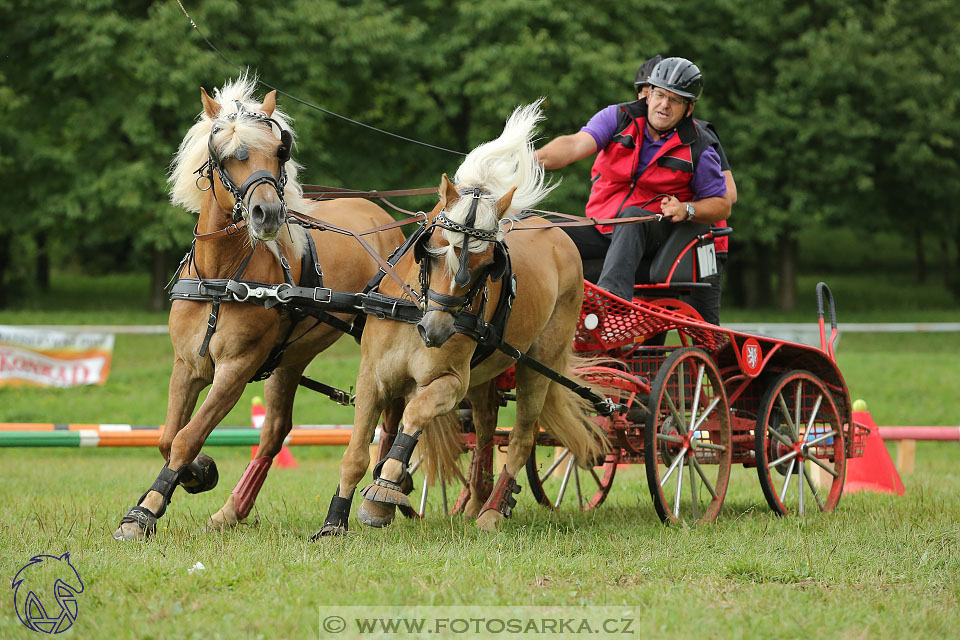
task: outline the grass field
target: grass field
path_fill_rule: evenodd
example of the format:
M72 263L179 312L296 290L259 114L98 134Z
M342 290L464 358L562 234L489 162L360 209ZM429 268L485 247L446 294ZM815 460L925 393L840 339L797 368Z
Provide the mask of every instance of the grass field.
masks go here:
M907 497L860 493L844 496L836 512L781 520L767 511L753 470L736 469L723 512L716 523L693 529L661 526L652 509L641 466L621 469L607 502L591 513L568 506L549 513L524 490L514 517L500 533L487 536L459 517L441 517L436 499L425 521L399 521L386 530L362 529L359 535L311 544L308 539L321 523L334 486L340 449L298 448L299 470L273 469L255 511L260 523L223 534L203 534L204 519L221 505L248 460L245 447L210 450L219 462L222 483L210 493L193 496L177 493L156 539L146 544L115 543L109 536L120 517L155 476L161 461L153 450L1 450L0 575L11 577L32 555L69 553L85 584L72 637L317 638L320 612L333 605L482 605L490 615L509 616L512 605L621 605L634 616L640 636L743 638L852 638L955 637L960 630L960 477L956 468L957 446L948 443L918 445L918 472L906 478ZM9 599L0 616L0 638L35 637L16 620ZM187 570L198 561L207 569L191 576Z
M435 605L476 606L504 618L517 606L620 606L636 618L635 635L670 637L768 638L916 638L960 636L960 482L957 443L919 443L916 473L905 478L907 497L862 493L843 496L836 513L781 519L769 514L753 470L736 468L719 521L696 529L661 526L652 508L642 466L620 469L608 501L586 514L568 505L554 513L534 504L524 477L519 506L502 532L488 536L460 518L442 517L435 490L427 518L314 545L307 540L320 526L336 482L341 447L295 449L299 470L273 469L254 512L260 523L222 534L203 534L205 519L222 505L250 457L246 447L208 449L218 462L222 481L214 491L193 497L178 491L155 540L145 544L118 544L110 536L118 520L150 484L163 462L154 449L0 449L0 576L11 578L32 555L69 553L85 584L76 624L65 637L317 638L321 613L334 605ZM845 334L837 354L853 398L865 398L878 424L959 424L960 334ZM148 425L163 422L172 352L168 336L117 336L111 376L107 386L65 390L0 388L0 422L109 422ZM67 278L54 283L68 298L53 312L48 301L28 298L17 310L0 312L0 324L163 324L165 315L129 310L138 279L115 276L95 304L75 292L89 283ZM902 310L876 308L857 290L863 278L841 279L835 289L842 321L956 321L959 314L923 288L902 295ZM309 367L310 376L347 389L354 382L360 349L344 339ZM295 423L352 423L352 412L308 391L297 396ZM805 308L792 315L725 310L725 321L816 321L813 310ZM17 621L9 594L0 610L0 639L35 637ZM223 424L248 425L251 397L262 394L262 384L252 384ZM199 561L207 570L190 575L187 570ZM513 414L504 410L500 422L510 424ZM901 293L906 289L888 281L884 286Z

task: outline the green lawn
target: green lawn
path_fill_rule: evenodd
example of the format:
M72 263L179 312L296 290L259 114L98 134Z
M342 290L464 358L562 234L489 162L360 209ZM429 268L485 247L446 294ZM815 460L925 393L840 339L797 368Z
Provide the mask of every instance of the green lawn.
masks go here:
M69 553L85 584L73 637L317 638L318 613L333 605L481 605L490 616L508 617L514 605L559 605L571 616L583 605L622 605L636 620L636 632L644 636L748 638L955 637L960 626L960 481L956 443L919 444L917 473L906 478L906 497L861 493L843 496L836 513L781 519L768 513L753 470L735 469L724 510L716 523L693 529L661 526L651 506L641 466L620 469L608 501L590 513L567 506L553 513L532 502L525 477L514 517L499 534L484 535L459 517L442 517L434 490L428 517L422 521L400 520L386 530L367 529L351 520L359 535L312 544L308 538L320 525L334 487L341 448L299 448L299 470L273 469L256 508L259 524L223 534L203 534L203 522L223 502L249 458L246 447L208 450L218 459L222 482L212 492L195 496L177 493L156 539L146 544L116 543L110 536L119 518L153 479L162 462L155 450L1 450L0 575L11 577L32 555ZM28 638L9 605L0 615L0 638ZM191 575L187 570L199 561L207 570Z

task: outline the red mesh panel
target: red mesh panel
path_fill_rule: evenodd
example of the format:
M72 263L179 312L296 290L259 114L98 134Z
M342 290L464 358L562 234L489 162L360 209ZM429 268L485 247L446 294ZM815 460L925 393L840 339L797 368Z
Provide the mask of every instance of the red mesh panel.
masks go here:
M583 304L574 341L576 350L583 352L606 351L636 343L669 330L677 330L683 336L688 337L693 344L714 353L729 341L728 334L714 326L680 312L672 310L653 301L642 300L626 301L590 283L585 281ZM597 318L597 327L588 330L583 321L589 314Z

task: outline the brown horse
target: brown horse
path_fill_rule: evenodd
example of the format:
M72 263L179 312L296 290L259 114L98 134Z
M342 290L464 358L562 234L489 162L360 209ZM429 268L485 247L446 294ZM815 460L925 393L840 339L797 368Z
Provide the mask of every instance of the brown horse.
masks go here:
M505 220L508 213L532 207L553 188L544 184L543 170L533 157L531 135L540 117L539 103L515 110L500 137L473 150L459 168L453 184L444 174L438 203L430 215L431 224L418 244L417 258L409 252L397 263L397 271L409 285L425 291L425 312L418 325L370 317L364 329L353 435L341 463L340 483L320 535L336 535L346 532L351 496L369 465L368 444L381 411L397 398L406 398L401 431L385 461L374 470L375 482L363 490L364 500L357 513L362 523L381 528L392 521L396 507L409 508L410 480L405 467L420 432L424 432L428 476L452 479L460 473L456 463L462 449L452 413L465 396L473 403L478 451L489 451L497 419L493 379L516 362L498 350L471 369L478 342L454 330L455 319L466 309L491 320L502 288L513 286L509 262L516 277L516 298L504 334L505 341L556 371L575 378L572 342L583 294L582 265L575 245L561 229L521 230L525 226L544 223L543 219ZM540 425L568 447L582 465L590 466L609 447L604 434L586 415L592 405L529 367L516 364L517 421L510 435L506 464L495 487L475 473L470 477L471 496L464 513L485 530L497 529L516 501L511 494L520 491L513 479L527 460ZM385 281L382 293L399 296L400 287ZM481 309L485 297L492 302Z
M181 145L171 169L171 201L199 214L194 248L179 270L168 326L176 355L170 382L167 416L158 449L166 461L156 481L122 520L114 535L118 539L140 539L152 534L177 485L192 493L213 488L217 479L216 464L199 450L212 430L236 404L245 386L272 355L273 374L265 381L266 414L260 440L259 457L251 462L222 509L212 516L209 525L214 530L235 525L249 514L272 461L292 426L293 399L302 373L311 359L336 341L354 316L336 314L337 320L324 321L273 305L278 283L303 284L310 273L302 273L301 256L313 257L305 230L286 224L286 206L346 229L365 230L393 221L383 209L365 200L345 199L317 203L305 201L296 179L298 166L289 158L293 138L286 118L276 107L275 91L267 94L261 105L251 97L256 82L243 76L217 92L213 100L201 89L203 111ZM379 267L352 237L312 232L324 286L347 292L360 291ZM263 284L267 294L246 283L221 300L189 299L202 293L199 279L211 288L228 280ZM404 240L399 229L367 237L377 251L385 256ZM201 390L213 384L197 413L193 413ZM315 269L311 258L307 268Z

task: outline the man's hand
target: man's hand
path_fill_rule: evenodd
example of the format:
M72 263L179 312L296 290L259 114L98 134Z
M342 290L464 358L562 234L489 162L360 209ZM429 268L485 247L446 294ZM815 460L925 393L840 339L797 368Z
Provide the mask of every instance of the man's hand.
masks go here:
M687 219L687 213L685 208L685 204L680 202L675 196L670 196L662 199L661 204L661 210L664 217L674 223L682 222Z

